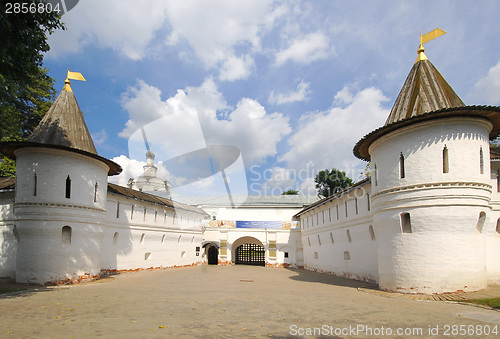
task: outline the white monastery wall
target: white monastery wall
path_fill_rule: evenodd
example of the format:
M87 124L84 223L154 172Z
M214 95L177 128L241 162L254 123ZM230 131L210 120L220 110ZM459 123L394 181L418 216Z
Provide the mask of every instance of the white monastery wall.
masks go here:
M16 264L16 257L17 241L16 237L17 229L15 229L15 216L13 212L15 191L13 189L12 191L0 193L0 242L1 246L0 251L0 277L4 277L15 278Z
M291 221L293 216L300 211L304 207L271 207L263 206L255 207L241 206L237 208L233 208L219 207L215 212L218 220L230 220L253 221Z
M304 260L305 268L317 271L360 280L377 282L377 230L373 223L371 213L370 195L371 187L368 182L363 185L347 192L300 215L300 220L304 250Z
M486 247L487 255L486 259L488 278L488 283L500 283L500 260L497 259L500 258L500 161L493 160L491 163L491 179L490 183L492 186L492 192L490 204L491 210L489 214L488 222L485 225L484 233L486 240Z
M111 271L118 270L133 270L143 268L155 268L191 265L201 262L201 249L202 235L201 224L203 220L203 215L180 209L176 209L141 201L115 194L109 194L108 198L106 218L106 227L103 239L103 269Z

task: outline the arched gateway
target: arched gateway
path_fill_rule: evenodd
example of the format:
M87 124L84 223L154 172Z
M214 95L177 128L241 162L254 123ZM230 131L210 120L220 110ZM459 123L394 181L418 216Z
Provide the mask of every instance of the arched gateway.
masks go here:
M233 243L234 263L237 264L253 265L260 266L265 266L266 257L264 245L258 239L251 237L242 237L237 240Z

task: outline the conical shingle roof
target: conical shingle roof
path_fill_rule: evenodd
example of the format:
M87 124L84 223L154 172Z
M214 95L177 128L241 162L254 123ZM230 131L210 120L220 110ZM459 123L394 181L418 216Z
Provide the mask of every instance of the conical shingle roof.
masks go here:
M426 113L452 107L460 107L465 106L463 102L434 66L429 60L422 60L415 63L410 72L397 98L385 124L386 125Z
M365 136L354 146L353 152L356 157L365 160L370 161L369 147L375 140L388 133L397 129L423 121L438 119L456 116L464 116L488 119L494 125L490 135L491 139L500 134L500 108L487 106L466 106L425 55L420 47L418 57L407 78L383 127L379 128Z
M65 86L61 92L30 137L27 141L31 142L68 147L88 152L97 155L97 152L74 94L68 86Z
M56 148L78 153L84 156L89 156L105 163L109 168L108 175L115 175L121 173L122 169L121 166L114 162L98 155L95 147L74 94L71 89L69 80L66 79L64 88L40 122L27 141L14 141L0 142L0 152L12 159L16 158L16 150L28 147L33 147Z

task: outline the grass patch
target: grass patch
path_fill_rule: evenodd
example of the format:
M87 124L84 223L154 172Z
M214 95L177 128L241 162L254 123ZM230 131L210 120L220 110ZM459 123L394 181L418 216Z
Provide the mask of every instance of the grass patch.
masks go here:
M479 299L467 300L467 302L488 306L496 309L500 309L500 298L493 298L489 299Z

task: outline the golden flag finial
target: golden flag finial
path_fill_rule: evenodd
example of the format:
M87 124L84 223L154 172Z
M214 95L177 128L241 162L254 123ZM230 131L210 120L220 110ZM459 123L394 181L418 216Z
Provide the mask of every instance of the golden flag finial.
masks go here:
M72 90L70 86L70 79L75 80L86 81L82 74L78 72L73 72L69 71L69 67L67 70L67 76L65 80L65 85L62 90L66 90L72 92Z
M439 28L436 29L423 35L420 31L420 45L418 51L417 50L418 55L417 59L415 63L422 60L426 60L428 59L424 53L425 49L423 45L424 44L446 33L446 32L442 30Z

